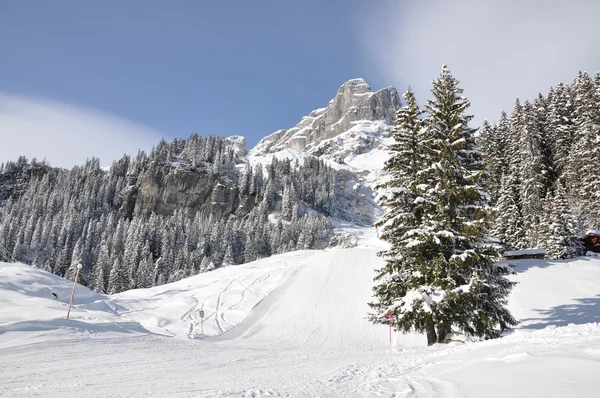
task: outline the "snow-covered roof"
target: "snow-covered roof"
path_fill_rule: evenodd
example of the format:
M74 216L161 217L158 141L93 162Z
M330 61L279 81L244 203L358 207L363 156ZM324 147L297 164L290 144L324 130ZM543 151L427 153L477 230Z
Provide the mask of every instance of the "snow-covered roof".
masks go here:
M532 255L543 255L547 254L547 250L540 248L537 248L533 249L527 249L519 250L507 251L502 255L505 256L511 256Z
M591 229L593 230L588 230L586 234L586 235L590 235L591 234L600 236L600 230L595 230Z

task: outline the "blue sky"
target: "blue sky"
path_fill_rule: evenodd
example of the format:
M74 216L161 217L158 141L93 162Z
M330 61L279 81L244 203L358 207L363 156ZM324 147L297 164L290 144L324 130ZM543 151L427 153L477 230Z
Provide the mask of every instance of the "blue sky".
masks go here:
M169 137L186 136L193 132L204 134L245 135L250 145L277 129L290 127L311 110L325 105L340 84L350 78L367 75L365 59L361 55L357 32L359 1L336 0L276 1L115 1L97 2L63 1L42 2L26 0L0 3L0 52L3 60L0 69L0 91L14 94L41 97L74 105L95 108L157 130Z
M411 83L423 101L442 64L447 62L464 86L479 119L496 117L502 108L509 108L516 96L533 96L560 81L571 80L579 69L600 70L598 53L600 32L590 15L600 15L597 0L582 0L576 8L553 1L532 0L525 6L518 1L463 0L454 2L386 0L305 0L135 1L131 0L94 2L68 1L0 0L0 136L5 144L0 153L0 162L21 154L48 158L52 164L69 165L96 154L105 162L134 148L149 148L160 138L187 137L190 133L246 136L250 148L261 138L278 129L291 127L312 109L325 106L340 84L353 77L364 77L374 90L394 84L401 92ZM449 22L463 26L454 43L444 33ZM565 46L557 62L550 51L555 45ZM560 21L570 33L552 33ZM483 84L492 72L498 75L491 84ZM517 34L531 37L519 42Z

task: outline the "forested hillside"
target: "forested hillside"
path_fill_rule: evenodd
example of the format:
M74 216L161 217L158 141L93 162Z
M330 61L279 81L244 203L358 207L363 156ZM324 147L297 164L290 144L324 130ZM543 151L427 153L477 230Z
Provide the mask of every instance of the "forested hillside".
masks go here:
M483 149L488 155L488 186L495 204L495 227L491 234L504 242L508 249L521 249L531 247L545 247L553 258L564 258L573 256L577 251L577 243L572 239L591 228L597 229L600 224L600 74L596 74L594 78L584 72L580 72L572 84L559 84L551 88L546 96L540 95L533 101L517 101L511 114L503 113L496 124L484 123L480 130L480 138Z
M29 162L24 158L2 165L0 176L2 199L0 210L0 260L16 260L30 263L59 275L69 277L78 262L84 264L83 282L98 292L114 293L133 288L148 287L174 281L227 264L238 264L275 254L297 249L326 247L332 234L330 215L344 216L353 202L364 200L346 184L351 175L335 171L316 158L310 156L302 163L273 159L269 165L250 167L244 158L245 150L230 139L192 135L188 140L161 141L148 155L141 151L135 158L125 156L105 171L97 159L89 159L85 165L68 170L53 169L44 163Z

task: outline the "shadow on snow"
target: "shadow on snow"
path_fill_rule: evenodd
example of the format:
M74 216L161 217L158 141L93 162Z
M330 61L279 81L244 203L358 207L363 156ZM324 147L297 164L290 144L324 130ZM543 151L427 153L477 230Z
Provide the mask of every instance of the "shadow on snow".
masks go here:
M575 299L575 303L561 305L544 310L538 309L534 310L540 314L540 318L530 318L522 319L521 322L535 322L521 327L523 329L542 329L548 326L566 326L570 324L583 324L600 322L600 295L592 298Z

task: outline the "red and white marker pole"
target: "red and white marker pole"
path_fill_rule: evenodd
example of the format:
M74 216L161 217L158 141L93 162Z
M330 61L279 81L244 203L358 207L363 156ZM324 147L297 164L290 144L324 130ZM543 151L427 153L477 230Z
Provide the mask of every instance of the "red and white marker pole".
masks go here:
M391 313L387 313L385 317L389 320L389 334L390 352L392 348L392 319L396 318L395 317L395 315Z
M82 267L82 265L78 263L77 268L75 278L70 301L67 315L67 319L69 319L70 315L71 308L74 300L75 291L77 283L78 277L79 272Z

